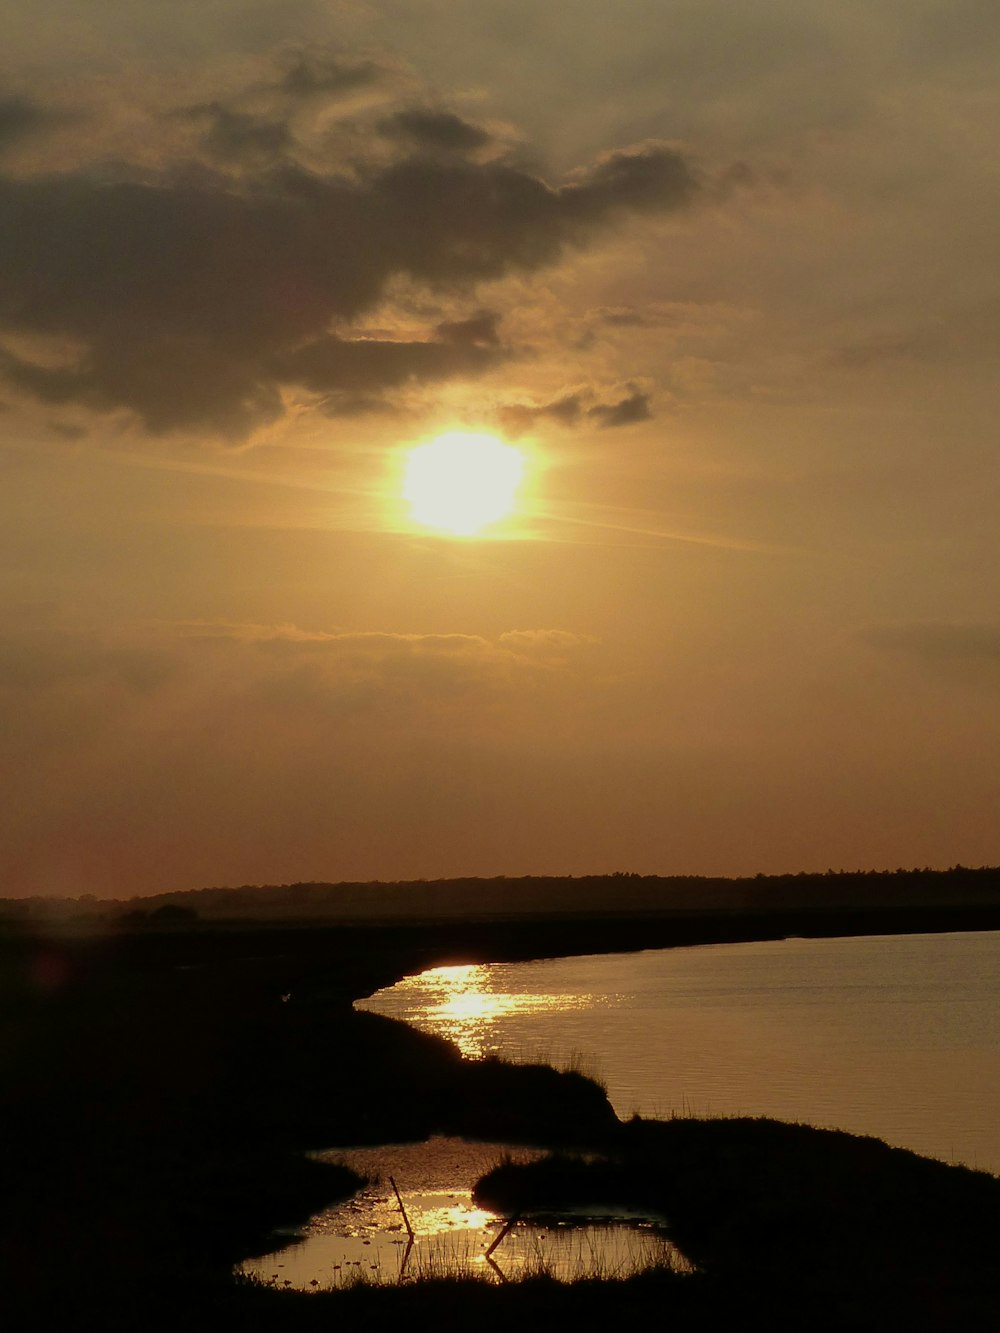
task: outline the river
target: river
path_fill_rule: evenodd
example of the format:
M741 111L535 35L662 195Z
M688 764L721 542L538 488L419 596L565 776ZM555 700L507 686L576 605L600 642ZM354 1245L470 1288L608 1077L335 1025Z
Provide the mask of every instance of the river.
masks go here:
M358 1003L365 1008L446 1036L470 1056L491 1055L577 1067L602 1079L618 1115L764 1115L877 1136L898 1147L1000 1173L1000 931L947 934L786 940L431 969Z

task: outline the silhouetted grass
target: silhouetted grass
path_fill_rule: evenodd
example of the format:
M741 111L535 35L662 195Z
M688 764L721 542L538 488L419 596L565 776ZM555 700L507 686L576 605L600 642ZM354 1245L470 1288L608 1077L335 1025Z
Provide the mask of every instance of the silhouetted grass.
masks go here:
M608 1139L600 1156L553 1155L530 1163L505 1163L481 1178L473 1192L477 1202L508 1212L550 1212L569 1207L593 1210L621 1206L665 1216L673 1239L710 1282L738 1285L774 1306L794 1292L811 1307L822 1306L855 1319L881 1309L887 1319L904 1315L918 1328L931 1310L944 1327L958 1319L984 1316L1000 1295L1000 1180L986 1174L926 1159L871 1138L762 1119L644 1121L636 1117Z
M639 1328L644 1325L705 1331L704 1318L721 1318L738 1310L737 1293L711 1292L703 1280L660 1270L626 1278L583 1279L565 1284L538 1272L503 1285L473 1277L422 1276L401 1286L360 1284L352 1288L331 1293L308 1294L244 1287L215 1297L207 1327L251 1333L280 1329L285 1333L355 1327L369 1333L421 1328L474 1330L478 1333L509 1333L513 1330L591 1329L610 1325Z
M0 950L4 1021L1 1253L10 1269L3 1290L5 1328L58 1330L84 1321L103 1329L293 1330L352 1323L373 1330L466 1320L479 1329L648 1321L701 1329L763 1311L772 1327L947 1328L989 1328L1000 1298L1000 1180L926 1160L871 1140L767 1121L617 1121L600 1087L577 1071L464 1060L450 1043L350 1007L350 1000L425 964L463 958L457 934L445 950L427 933L250 931L145 933L130 939L7 939ZM272 1246L272 1227L294 1227L356 1186L356 1179L305 1155L310 1148L423 1139L435 1132L580 1149L535 1169L504 1167L480 1187L505 1210L548 1199L549 1206L625 1204L666 1214L678 1245L702 1270L692 1277L656 1273L622 1282L560 1284L541 1278L501 1288L456 1279L314 1297L233 1284L229 1269L241 1259ZM532 940L510 930L510 950L529 954Z
M226 941L213 961L202 936L176 934L128 942L121 953L106 939L76 945L63 966L45 971L64 979L48 989L32 985L32 950L51 945L25 939L23 954L2 952L6 1006L2 1093L0 1252L11 1268L4 1307L41 1327L56 1327L74 1311L91 1308L128 1328L152 1297L161 1310L193 1283L226 1281L233 1264L274 1248L273 1229L301 1227L311 1215L355 1190L358 1180L343 1170L305 1156L309 1150L341 1145L424 1139L436 1132L548 1144L582 1141L615 1122L602 1091L577 1074L494 1061L467 1062L450 1043L378 1016L353 1011L343 990L397 966L397 959L354 958L355 938L326 940L323 966L311 952L281 968L287 938L275 933L249 933ZM286 1000L290 972L300 986Z

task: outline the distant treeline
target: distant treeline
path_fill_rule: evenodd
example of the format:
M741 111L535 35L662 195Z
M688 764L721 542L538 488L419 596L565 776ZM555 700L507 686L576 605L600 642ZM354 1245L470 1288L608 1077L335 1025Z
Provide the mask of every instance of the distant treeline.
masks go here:
M367 922L448 920L714 912L763 913L779 911L815 912L982 907L1000 906L1000 868L955 866L945 870L900 868L894 871L837 871L737 878L641 875L629 872L577 877L499 877L388 882L312 883L199 889L130 899L0 899L0 920L11 922L68 918L121 923L131 927L174 928L194 922L285 921Z

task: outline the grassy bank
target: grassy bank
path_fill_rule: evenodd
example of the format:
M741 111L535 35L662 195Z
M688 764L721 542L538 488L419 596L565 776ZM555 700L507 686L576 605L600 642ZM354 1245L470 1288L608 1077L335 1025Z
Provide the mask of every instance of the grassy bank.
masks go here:
M203 937L177 933L142 952L142 940L116 948L104 941L78 954L68 981L49 987L18 985L17 977L31 975L31 959L19 958L6 972L0 1249L9 1268L3 1296L19 1327L53 1328L83 1310L98 1311L104 1327L133 1327L180 1302L189 1318L188 1293L224 1286L235 1262L273 1248L272 1229L303 1224L314 1211L354 1191L356 1179L304 1154L331 1145L420 1139L437 1132L553 1144L584 1141L607 1132L615 1119L601 1088L579 1075L549 1068L466 1061L449 1043L351 1007L344 990L400 963L399 955L357 960L346 941L327 938L324 966L281 955L270 934L244 936L239 955L206 956Z
M553 952L662 944L640 923L586 923L518 933L514 926L410 930L186 929L59 938L15 931L2 943L4 1172L0 1249L9 1268L3 1286L9 1327L53 1329L84 1317L104 1328L297 1329L356 1319L367 1328L397 1327L425 1309L486 1328L627 1317L669 1319L680 1328L735 1315L746 1301L793 1326L817 1328L832 1310L846 1327L867 1327L870 1311L906 1312L906 1327L974 1327L997 1299L998 1181L849 1137L767 1122L617 1122L601 1088L578 1073L464 1060L449 1043L350 1007L350 999L430 963ZM604 1285L539 1283L501 1290L456 1281L423 1284L411 1291L358 1291L311 1298L233 1284L228 1274L239 1259L272 1248L272 1227L293 1227L356 1186L350 1175L305 1156L314 1147L420 1139L436 1132L562 1147L564 1155L531 1173L507 1173L481 1185L485 1195L508 1210L540 1201L632 1202L667 1212L679 1244L704 1270L694 1279L666 1273ZM670 926L670 943L687 942L720 926L691 920ZM599 1154L590 1164L564 1152L575 1147Z
M482 1204L509 1213L547 1213L573 1207L592 1210L626 1207L665 1216L674 1239L710 1285L738 1288L774 1306L793 1294L810 1309L838 1310L849 1328L881 1311L886 1327L905 1316L905 1327L920 1327L934 1314L930 1327L977 1327L972 1317L987 1318L1000 1297L1000 1180L986 1174L926 1159L871 1138L764 1119L646 1121L636 1118L612 1132L597 1155L556 1154L528 1164L503 1164L478 1182L474 1196Z

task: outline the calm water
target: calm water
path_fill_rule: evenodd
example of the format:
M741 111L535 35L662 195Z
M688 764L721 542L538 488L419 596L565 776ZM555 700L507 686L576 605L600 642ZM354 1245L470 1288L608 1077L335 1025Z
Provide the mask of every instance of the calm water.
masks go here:
M501 1281L530 1271L544 1271L564 1281L592 1275L623 1276L657 1263L684 1271L689 1266L663 1232L663 1219L639 1217L621 1212L615 1218L581 1219L570 1214L542 1219L524 1218L500 1239L507 1219L472 1203L472 1185L503 1156L529 1161L537 1151L438 1137L425 1142L339 1150L317 1156L338 1159L376 1182L345 1203L331 1207L312 1218L298 1242L263 1257L245 1261L239 1270L277 1284L304 1290L335 1288L356 1282L393 1283L425 1275L469 1274ZM390 1180L395 1180L415 1239L410 1245Z
M575 1065L604 1079L617 1114L765 1115L878 1136L895 1145L1000 1174L1000 931L956 934L780 941L430 970L379 993L358 1005L446 1036L473 1057L489 1053Z

